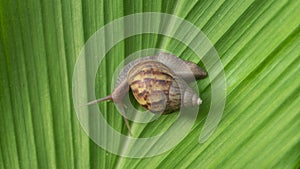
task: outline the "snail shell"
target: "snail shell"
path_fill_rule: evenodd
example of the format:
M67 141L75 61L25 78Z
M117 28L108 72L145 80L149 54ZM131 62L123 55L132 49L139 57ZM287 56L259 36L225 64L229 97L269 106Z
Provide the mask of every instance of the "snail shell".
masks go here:
M118 106L124 117L126 117L124 108L122 102L122 100L126 93L131 89L135 98L139 104L154 113L160 113L164 114L171 113L177 110L182 106L193 106L200 105L202 102L198 95L186 84L194 79L198 80L206 77L206 72L195 63L183 60L173 55L165 53L159 53L158 55L139 58L131 62L124 66L119 75L114 90L111 95L90 102L85 105L95 104L96 103L107 100L112 100ZM191 70L181 69L177 68L184 67L183 65L187 66ZM126 118L124 118L127 126L130 132L129 124Z
M199 105L201 103L201 99L189 88L182 79L178 77L174 72L165 65L157 61L149 60L144 60L134 66L134 69L130 69L127 76L128 83L132 91L134 96L138 103L147 109L154 113L162 113L164 114L173 112L179 109L181 104L181 96L183 92L184 98L183 106Z

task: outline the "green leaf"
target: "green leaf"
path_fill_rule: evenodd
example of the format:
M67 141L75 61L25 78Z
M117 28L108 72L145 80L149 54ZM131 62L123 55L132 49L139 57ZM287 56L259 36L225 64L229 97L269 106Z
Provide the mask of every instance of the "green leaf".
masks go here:
M139 1L113 1L109 0L97 1L53 1L14 0L10 1L0 1L0 117L0 168L168 168L300 168L300 75L300 13L298 0L267 0L225 1L221 0L209 1L173 1L169 0ZM100 147L90 139L81 126L76 114L72 97L72 77L76 61L84 44L98 29L114 20L127 15L142 12L157 12L168 13L185 19L203 31L214 45L224 66L227 85L226 106L219 126L210 138L203 144L197 143L210 107L211 92L209 77L198 83L203 101L195 125L188 135L174 148L160 155L147 158L128 158L113 154ZM107 96L111 90L111 78L124 58L137 51L149 48L158 48L171 51L183 59L195 61L195 55L191 49L172 38L161 35L149 34L142 34L125 39L109 50L98 71L95 81L96 86L95 91L97 97ZM157 121L146 124L131 123L134 136L143 137L153 136L167 129L176 119L177 113L160 117ZM114 129L125 134L127 130L122 118L113 104L100 102L99 106L106 120ZM126 144L115 145L126 151ZM115 35L107 35L106 42ZM152 145L145 145L147 150Z

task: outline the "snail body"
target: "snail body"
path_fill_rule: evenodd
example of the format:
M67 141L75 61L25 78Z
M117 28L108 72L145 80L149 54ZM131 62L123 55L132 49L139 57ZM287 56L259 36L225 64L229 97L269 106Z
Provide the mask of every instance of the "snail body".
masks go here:
M122 102L122 100L126 93L131 89L135 98L139 104L154 113L168 114L180 109L181 106L193 106L200 105L202 102L199 96L186 84L194 79L198 80L206 77L206 72L197 65L195 63L183 60L173 55L165 53L160 53L157 55L140 58L133 61L124 66L119 75L114 90L111 95L105 97L100 99L89 102L87 105L93 104L107 100L111 100L116 103L125 117L125 111ZM124 118L128 128L129 129L128 119ZM183 66L187 67L191 70L182 69Z

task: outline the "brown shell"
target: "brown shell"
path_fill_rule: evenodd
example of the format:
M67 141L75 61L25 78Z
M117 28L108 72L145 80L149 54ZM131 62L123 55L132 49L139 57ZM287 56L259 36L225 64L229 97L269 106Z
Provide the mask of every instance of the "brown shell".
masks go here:
M132 91L135 98L138 102L141 105L152 112L157 113L169 113L175 110L179 109L181 101L181 97L179 88L177 83L174 79L175 75L170 69L163 64L159 62L146 60L139 63L134 66L134 69L130 70L127 77L128 83Z

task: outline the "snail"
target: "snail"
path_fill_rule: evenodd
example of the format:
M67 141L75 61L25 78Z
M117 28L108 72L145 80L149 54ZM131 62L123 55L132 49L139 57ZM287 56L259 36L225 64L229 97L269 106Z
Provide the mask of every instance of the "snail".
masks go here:
M127 127L130 133L130 127L127 119L126 118L125 111L122 102L123 98L130 89L133 93L134 97L140 105L144 107L151 112L154 113L168 114L180 109L180 106L195 106L199 105L203 102L198 95L188 86L188 83L195 79L197 80L205 78L207 75L205 71L196 64L192 62L183 60L171 54L161 52L154 56L143 57L130 62L126 65L124 67L120 72L113 91L110 95L90 102L85 105L89 105L108 100L112 101L116 104L123 115ZM185 65L189 70L184 69Z

